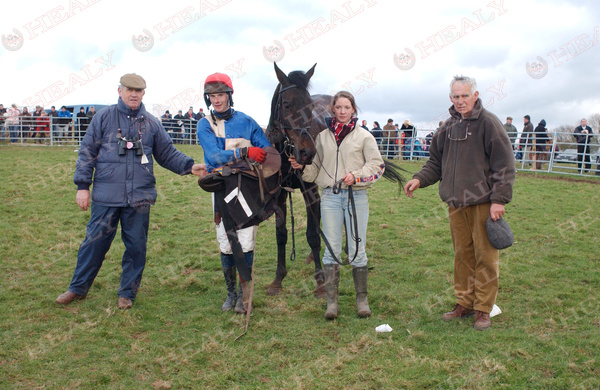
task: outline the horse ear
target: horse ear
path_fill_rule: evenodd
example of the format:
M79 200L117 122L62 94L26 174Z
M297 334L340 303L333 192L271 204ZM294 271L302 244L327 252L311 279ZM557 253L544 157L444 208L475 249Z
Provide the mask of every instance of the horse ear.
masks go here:
M313 76L315 68L317 64L318 63L315 63L312 68L311 68L306 72L307 82Z
M277 77L279 81L282 85L288 85L289 83L288 77L281 70L277 65L275 61L274 64L274 66Z

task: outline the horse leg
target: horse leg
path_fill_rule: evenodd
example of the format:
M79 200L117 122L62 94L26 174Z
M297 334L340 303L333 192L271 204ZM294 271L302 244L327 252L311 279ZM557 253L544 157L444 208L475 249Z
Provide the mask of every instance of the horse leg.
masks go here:
M287 274L286 261L286 246L288 237L288 233L286 225L286 198L288 195L287 191L282 191L277 200L276 221L277 258L277 266L275 278L268 288L267 293L269 296L279 295L282 289L282 282Z
M318 230L320 222L320 197L317 186L313 184L312 186L308 187L306 193L303 193L307 210L307 223L306 238L311 250L306 262L313 261L315 266L315 272L316 288L314 292L316 298L326 298L325 284L325 277L320 258L321 242Z

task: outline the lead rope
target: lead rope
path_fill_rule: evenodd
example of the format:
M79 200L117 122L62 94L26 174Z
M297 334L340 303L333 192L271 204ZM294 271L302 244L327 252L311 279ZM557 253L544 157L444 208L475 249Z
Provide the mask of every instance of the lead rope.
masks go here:
M348 261L348 263L344 263L338 259L335 255L331 246L324 233L319 225L317 225L318 232L325 244L335 262L341 265L347 265L352 264L355 260L357 256L358 252L358 246L361 240L358 234L352 234L352 225L350 228L351 232L350 236L354 236L355 246L355 253L353 259ZM358 225L353 194L352 190L352 186L348 186L348 195L349 213L352 219L351 224L353 224L356 232L358 232ZM339 180L334 186L333 190L339 192L341 188L342 180ZM306 192L304 181L300 180L303 192ZM296 170L296 173L301 180L301 174L299 170ZM312 211L308 206L307 210L312 213L313 216L316 220L316 217Z
M291 261L295 261L296 254L295 247L295 220L293 211L292 198L292 192L288 192L289 196L290 214L291 225L292 237L292 249L290 255L290 259Z

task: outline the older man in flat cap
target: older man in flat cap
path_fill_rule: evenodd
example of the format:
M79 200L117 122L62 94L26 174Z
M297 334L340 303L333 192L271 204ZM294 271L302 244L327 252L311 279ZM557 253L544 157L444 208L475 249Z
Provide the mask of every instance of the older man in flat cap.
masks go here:
M153 166L154 159L163 167L181 175L192 173L198 176L205 172L204 164L195 164L193 159L177 150L159 120L146 111L142 101L147 83L140 75L126 74L120 78L118 103L102 110L93 117L81 145L73 182L77 185L76 203L85 212L91 204L91 217L86 230L86 236L79 249L76 268L68 291L58 297L56 303L63 305L85 298L98 272L115 236L119 221L121 225L121 234L125 249L122 260L122 271L118 293L118 308L131 309L139 288L146 260L146 247L148 235L150 206L154 204L157 196ZM92 194L89 189L93 182Z

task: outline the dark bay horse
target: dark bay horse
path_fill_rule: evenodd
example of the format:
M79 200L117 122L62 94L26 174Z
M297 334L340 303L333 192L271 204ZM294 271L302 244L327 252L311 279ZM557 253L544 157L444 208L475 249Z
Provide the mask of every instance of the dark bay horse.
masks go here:
M302 182L300 173L292 169L287 157L293 155L298 163L305 165L310 164L316 153L315 139L320 132L327 127L325 118L331 115L328 109L333 97L329 95L310 95L308 91L310 79L313 75L316 64L307 72L293 71L286 76L275 63L274 67L279 83L274 93L271 106L271 114L266 135L282 155L281 163L282 187L303 189L302 192L307 210L307 224L306 237L312 252L306 260L315 263L315 277L317 284L314 296L325 297L324 276L320 260L321 241L319 236L320 212L320 197L317 185L313 183ZM286 247L288 236L286 224L286 203L287 191L280 191L276 216L276 234L278 250L278 259L276 275L267 292L268 295L278 295L282 288L282 280L287 275L286 260ZM400 172L404 170L387 159L383 177L398 184L398 191L402 191L403 178Z
M320 221L320 197L317 185L313 183L301 182L301 174L293 170L288 160L288 154L293 153L297 161L301 161L306 164L311 162L314 155L314 137L322 130L318 121L314 121L313 109L315 105L308 91L310 79L313 75L316 64L308 72L294 71L286 75L274 64L275 70L279 83L273 95L270 118L266 133L268 138L282 155L281 171L283 188L298 189L305 189L302 191L307 211L307 222L306 237L311 250L306 262L313 262L315 267L315 277L316 283L315 296L319 298L325 298L324 277L320 257L321 242L318 232ZM287 274L286 259L286 247L288 238L286 205L289 192L284 190L279 194L276 216L276 235L278 251L276 276L267 291L267 295L276 295L281 292L283 280ZM292 258L296 255L292 251Z

